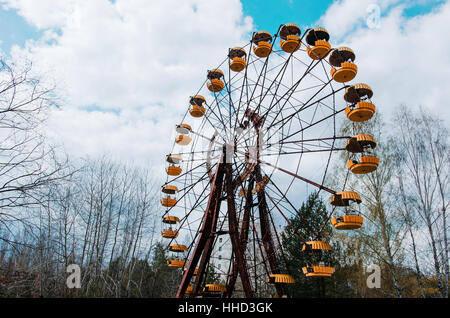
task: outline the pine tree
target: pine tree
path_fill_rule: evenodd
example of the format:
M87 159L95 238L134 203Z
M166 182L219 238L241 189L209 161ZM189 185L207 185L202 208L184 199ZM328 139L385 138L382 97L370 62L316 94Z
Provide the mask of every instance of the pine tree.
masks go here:
M156 298L159 297L173 297L176 293L177 289L182 277L179 269L172 268L168 267L167 262L168 261L167 252L163 245L161 243L157 243L154 249L153 259L151 263L151 280L150 287L151 285L150 297Z
M316 230L320 228L323 224L327 223L327 211L325 205L317 193L312 193L302 205L296 216L290 219L290 223L297 230L295 231L289 226L285 228L281 235L284 251L291 270L294 270L291 273L296 283L289 287L289 295L293 297L317 297L321 296L323 292L322 279L307 278L302 272L302 268L311 262L309 253L302 252L302 248L304 244L303 240L316 240ZM330 236L331 229L327 227L323 231L320 239L326 241ZM325 259L325 262L329 262L329 259Z
M347 281L344 269L339 268L338 260L343 258L340 245L332 241L333 230L329 220L329 214L325 204L317 192L311 194L303 204L296 215L289 220L296 232L289 226L285 228L281 235L284 252L289 266L290 272L296 283L288 286L288 294L292 297L341 297L348 296L350 291L347 285ZM327 265L335 267L336 271L331 278L306 277L301 269L309 264L317 264L320 260ZM332 251L327 251L319 255L302 251L304 241L311 241L319 240L329 243L332 247Z

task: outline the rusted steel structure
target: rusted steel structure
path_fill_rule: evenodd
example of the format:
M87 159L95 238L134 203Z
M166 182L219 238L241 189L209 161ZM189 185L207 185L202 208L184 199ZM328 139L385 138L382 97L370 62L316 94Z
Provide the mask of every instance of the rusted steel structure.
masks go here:
M337 230L350 230L360 228L364 222L357 206L362 200L358 193L344 190L348 178L354 175L373 173L380 163L374 152L377 143L372 136L354 130L351 136L338 136L337 121L363 122L369 120L376 110L371 100L374 91L366 84L351 84L358 71L355 52L346 47L331 48L329 33L323 28L308 29L303 34L297 24L289 23L280 26L275 35L265 31L255 32L247 46L230 48L223 64L207 71L205 84L188 100L187 111L181 123L177 125L172 151L167 155L166 182L162 188L161 204L164 208L162 236L168 241L169 267L180 268L181 280L176 297L232 297L238 289L240 295L248 298L264 296L271 290L276 297L289 296L289 285L295 283L293 272L303 272L306 277L330 277L334 271L333 264L325 264L323 255L331 252L331 246L322 240L321 233L327 224L311 225L298 213L301 202L298 194L316 191L330 197L333 208L327 221ZM310 262L301 268L291 268L284 250L280 230L289 229L303 245L302 251L308 255ZM333 155L338 152L348 153L347 172L342 188L335 190L328 187L326 178ZM308 155L318 167L309 169ZM221 277L211 282L211 270ZM228 255L223 254L223 246L228 246Z

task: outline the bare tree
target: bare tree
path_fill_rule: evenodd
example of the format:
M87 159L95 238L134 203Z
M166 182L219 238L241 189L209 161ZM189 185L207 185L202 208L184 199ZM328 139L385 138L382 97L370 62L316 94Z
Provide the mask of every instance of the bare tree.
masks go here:
M130 295L131 290L140 290L139 282L143 279L136 279L136 266L143 258L147 261L154 238L154 222L158 207L156 187L148 171L116 163L105 157L95 160L87 159L76 178L74 186L77 190L71 190L73 197L63 198L69 200L72 212L76 217L74 236L79 243L78 249L74 249L75 261L83 267L82 283L84 292L88 295L121 297ZM98 291L99 285L102 291Z
M441 120L430 115L422 108L418 114L403 106L396 115L396 121L398 125L397 142L397 149L398 157L404 166L403 180L409 185L405 190L411 199L412 205L426 230L428 242L431 250L434 272L440 297L448 297L448 278L449 273L448 254L448 236L447 216L446 212L449 204L448 196L449 192L449 173L450 163L448 139L448 131ZM421 258L426 259L426 254Z
M41 212L48 206L50 198L48 194L49 189L69 178L72 173L65 154L47 141L44 130L49 109L56 106L53 88L43 84L37 76L32 75L32 64L16 65L0 59L0 213L0 239L5 245L3 259L7 256L8 266L12 264L12 275L20 270L22 276L33 277L42 295L43 289L42 282L46 274L52 265L46 263L54 249L48 217L44 219ZM3 260L0 266L4 265Z
M399 210L404 220L411 243L410 245L412 250L415 268L416 275L416 279L418 284L421 297L425 298L424 286L422 276L421 266L420 266L417 246L416 239L416 233L418 229L416 217L416 214L414 213L414 209L411 204L412 200L406 194L404 187L401 165L397 167L397 177L399 188L398 194L401 201L399 208Z
M44 127L50 108L56 106L53 88L45 86L37 77L31 75L31 63L21 68L0 60L0 165L0 295L29 296L111 296L115 297L149 295L149 287L152 247L158 242L154 239L159 192L149 171L115 162L106 156L96 159L88 159L83 162L70 162L63 156L63 152L49 143L44 133ZM79 264L82 270L82 290L69 290L65 285L66 269L69 264Z
M404 264L405 249L403 245L406 232L404 221L397 208L398 200L395 191L396 186L393 173L395 164L392 154L392 145L386 125L379 113L371 121L360 123L347 123L342 129L342 133L349 136L363 133L371 135L377 142L375 153L380 160L380 164L374 172L362 175L353 175L346 169L339 167L336 170L334 183L336 188L343 187L347 190L356 191L362 197L361 213L364 218L364 226L345 241L347 245L358 249L358 251L349 251L345 253L355 253L359 259L367 264L374 262L382 267L385 285L379 292L381 297L403 297L404 293L401 282L403 278L402 268ZM348 154L344 153L342 159L348 159Z
M35 207L44 204L46 197L46 190L48 186L61 180L67 176L67 161L59 159L53 146L48 144L42 132L42 126L45 121L47 112L53 103L52 88L46 88L37 78L30 76L31 65L21 68L9 65L4 61L0 59L0 189L0 225L8 229L12 222L19 222L26 226L29 221L22 212L27 208Z

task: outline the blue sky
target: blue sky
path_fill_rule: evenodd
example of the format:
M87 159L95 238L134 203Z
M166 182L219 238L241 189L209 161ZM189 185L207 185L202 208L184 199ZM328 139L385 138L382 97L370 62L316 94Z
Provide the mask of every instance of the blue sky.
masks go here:
M314 1L308 0L281 0L275 1L253 0L242 0L244 14L247 15L252 16L257 29L275 32L280 23L281 20L296 23L302 26L310 25L321 17L325 13L327 9L334 1L328 0L318 0Z
M69 6L70 1L46 0L15 0L9 3L16 9L4 10L4 4L10 0L0 0L0 54L11 55L12 60L30 59L36 72L46 74L58 84L58 91L64 99L64 107L53 113L48 128L55 137L61 138L68 148L80 153L95 154L116 149L118 153L131 154L145 162L150 158L162 158L167 149L159 140L173 133L173 118L185 112L186 96L192 93L192 86L204 81L205 70L224 58L227 48L240 44L255 30L266 30L274 34L281 23L297 23L304 33L306 27L327 27L335 46L349 46L357 52L358 80L369 84L376 92L375 96L380 112L389 113L398 105L408 102L414 106L429 105L442 112L441 105L450 98L450 91L436 88L436 83L444 83L450 74L443 65L450 65L446 41L428 43L426 51L423 46L438 28L444 34L449 33L450 1L436 0L316 0L248 0L234 1L212 0L168 1L128 0L116 1L122 5L113 6L107 1L80 0L75 10ZM383 13L379 29L369 29L364 21L367 3L391 3ZM25 49L26 40L40 40L44 35L49 38L56 33L50 45L41 41L30 42ZM416 74L422 74L422 89L417 89ZM171 28L172 41L167 41L165 30ZM182 45L182 52L173 49L173 42ZM244 15L252 18L253 26L248 19L243 19L241 8ZM391 93L391 86L397 86L396 94ZM149 154L140 144L148 144ZM12 45L18 45L17 50L10 52ZM153 137L150 141L146 132L151 131ZM191 10L195 1L198 11ZM181 3L175 12L174 3ZM166 112L161 113L162 105L166 106ZM175 26L170 18L177 19ZM401 10L390 10L399 6ZM428 14L435 9L436 14ZM425 60L429 63L416 63ZM64 26L64 30L55 29Z
M241 0L243 7L244 14L252 17L255 25L256 29L274 32L278 28L280 21L287 21L296 23L303 27L310 26L320 18L334 1L332 0L278 0L274 1L260 0ZM0 49L7 54L13 45L23 46L27 39L37 39L42 36L43 31L36 28L25 21L14 9L6 10L0 6ZM412 17L429 13L434 8L446 1L444 0L417 0L415 1L403 1L408 6L404 11L404 15L408 17Z
M412 5L405 9L404 14L405 16L410 17L416 16L419 15L427 14L435 8L440 5L446 2L445 1L445 0L430 0L428 1L417 1L421 3L417 3L413 5Z
M27 39L35 39L39 38L43 33L30 25L19 15L18 15L16 10L10 10L6 11L0 7L0 33L1 49L5 52L9 52L12 45L16 45L23 46Z
M331 0L278 0L274 1L260 0L241 0L243 6L244 14L253 17L256 28L260 30L265 30L274 32L279 25L281 17L283 21L287 21L299 24L301 27L310 26L320 18L334 2L340 2ZM446 1L444 0L408 0L402 1L407 7L402 14L408 18L429 13L432 10ZM378 3L374 0L373 3Z

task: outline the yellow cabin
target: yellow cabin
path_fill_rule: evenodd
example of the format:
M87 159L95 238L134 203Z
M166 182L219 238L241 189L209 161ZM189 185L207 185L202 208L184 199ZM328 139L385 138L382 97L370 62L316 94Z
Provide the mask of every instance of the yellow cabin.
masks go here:
M295 281L291 275L285 274L270 274L266 281L267 283L276 284L291 284L295 283Z
M166 160L169 164L169 165L166 169L166 173L170 176L177 176L181 174L182 170L179 166L179 165L182 160L182 156L177 154L170 154L166 156Z
M260 58L264 58L268 56L272 50L272 45L271 43L273 39L271 34L269 32L265 31L259 31L253 34L252 41L254 43L253 48L253 53Z
M230 69L235 72L240 72L246 68L247 64L246 60L245 59L246 55L246 51L242 48L240 47L237 47L230 49L228 56L231 60L230 64Z
M226 292L227 290L226 286L222 284L206 284L203 290L203 292L219 293Z
M167 229L162 231L162 237L165 238L173 239L177 237L178 235L178 231Z
M361 227L364 221L363 217L359 215L359 208L357 207L362 201L360 197L356 192L350 191L345 191L341 192L338 192L332 196L331 201L331 205L341 208L345 209L342 214L332 218L331 222L334 227L339 230L350 230L357 229Z
M344 99L351 105L346 106L345 113L348 119L355 122L362 122L371 119L375 112L375 106L370 100L373 95L373 92L369 85L364 84L360 83L347 87L344 95Z
M169 258L169 260L167 262L168 266L174 268L183 268L185 264L185 261L181 260L180 260Z
M330 244L322 241L308 241L310 242L306 242L303 246L302 251L308 251L306 252L313 251L317 251L332 250Z
M333 66L330 72L333 79L337 82L342 83L351 81L355 78L358 70L357 66L353 63L355 59L355 54L350 48L346 47L340 47L333 50L330 55L329 62Z
M379 164L379 159L371 153L376 146L376 142L372 136L365 134L358 134L348 139L346 145L346 150L353 154L347 163L348 168L352 173L359 174L364 174L372 172L376 170Z
M196 95L190 98L190 104L189 111L190 115L196 118L200 118L201 117L206 113L206 109L203 105L206 101L204 97L200 95Z
M209 91L214 92L216 93L221 91L225 86L224 82L221 79L224 75L222 71L219 69L214 69L208 71L207 77L209 81L206 84Z
M303 273L308 277L331 277L334 272L334 267L327 266L321 265L314 265L310 266L307 266L302 268Z
M330 37L326 29L320 27L312 29L307 33L306 38L306 42L308 45L307 49L307 53L310 58L315 60L319 60L327 56L331 50L331 46L329 42L328 42Z
M169 251L177 253L182 253L187 251L188 250L186 246L185 245L177 244L173 244L175 245L170 245L168 248Z
M189 144L192 140L192 139L189 135L192 130L191 126L187 124L179 124L181 125L177 125L176 130L179 135L176 136L175 141L178 145L185 146Z
M292 23L288 23L288 24L283 25L280 30L279 35L281 39L280 42L280 46L284 52L288 53L292 53L296 51L300 48L301 44L300 37L301 33L300 29L296 24Z

